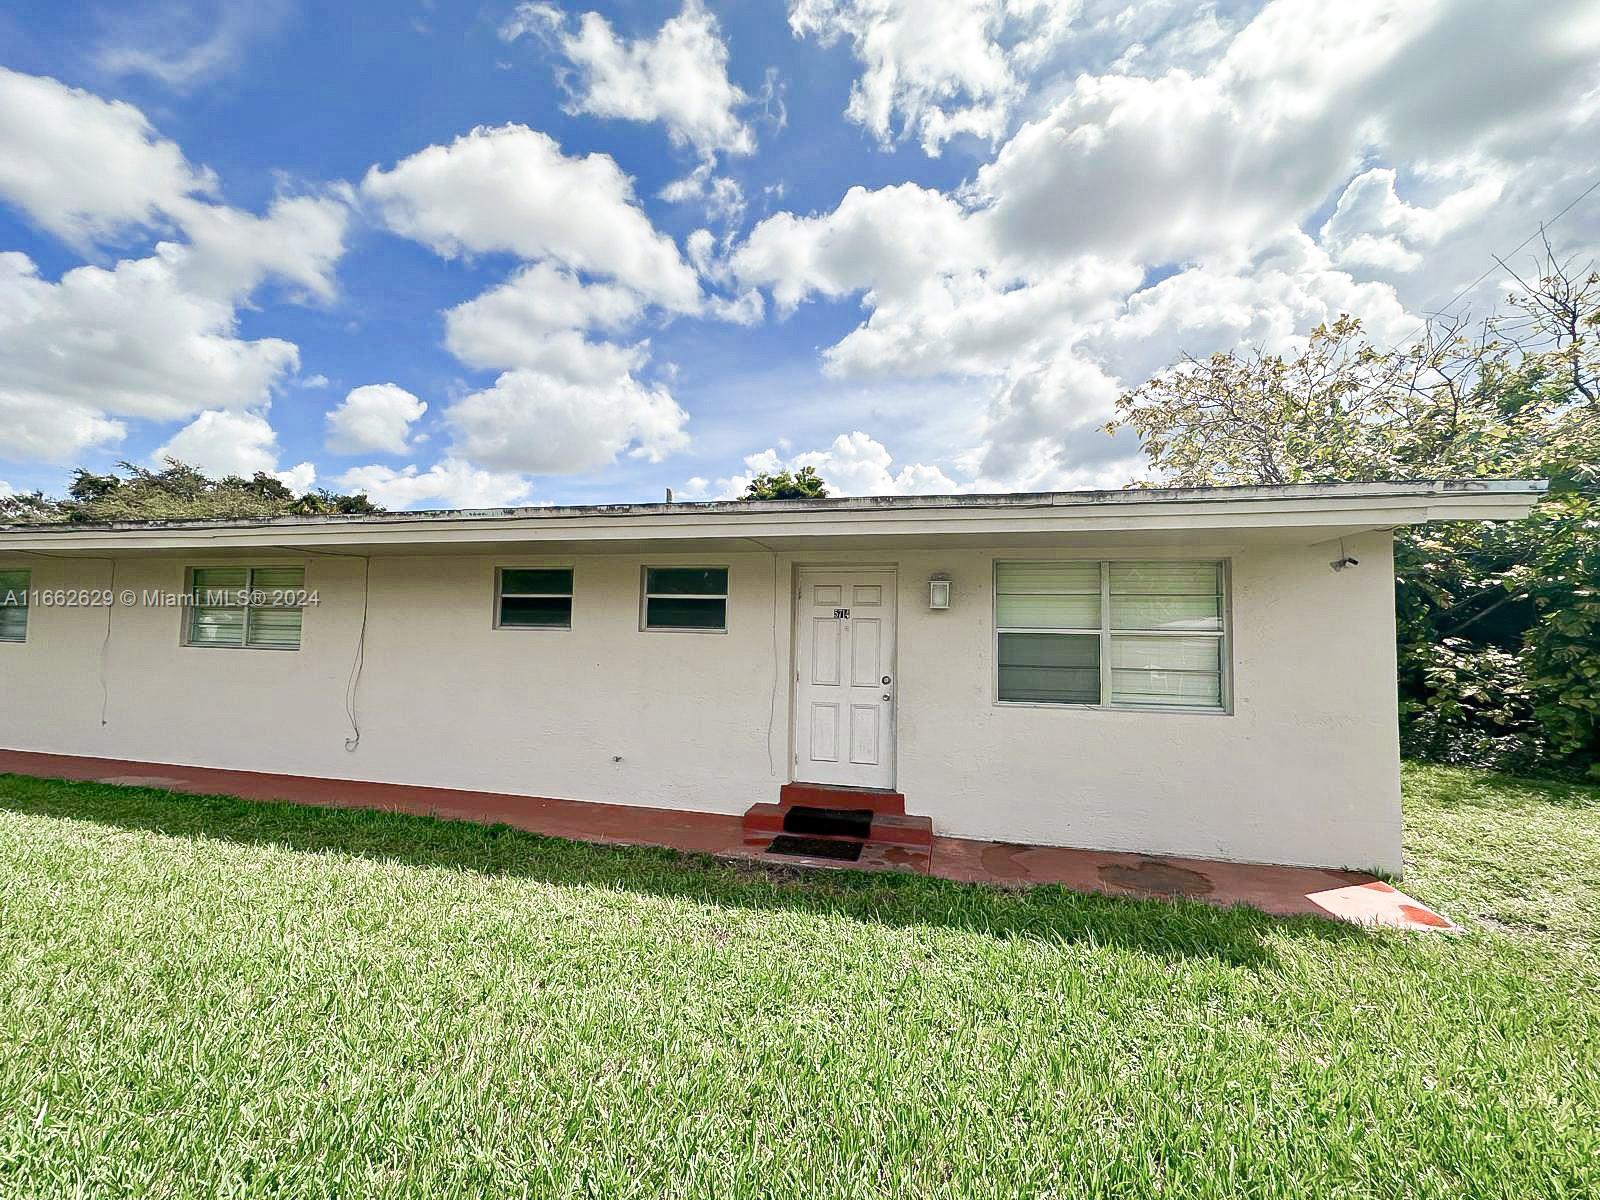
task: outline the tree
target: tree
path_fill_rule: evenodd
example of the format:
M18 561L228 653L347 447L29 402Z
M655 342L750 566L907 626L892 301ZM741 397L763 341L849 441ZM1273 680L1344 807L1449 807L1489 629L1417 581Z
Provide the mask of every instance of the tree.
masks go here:
M1408 751L1437 758L1509 767L1600 771L1600 272L1557 260L1547 247L1537 271L1498 313L1473 328L1463 321L1429 324L1418 343L1394 350L1375 347L1350 315L1317 329L1299 354L1232 353L1185 359L1119 398L1117 418L1106 428L1136 431L1162 484L1246 484L1530 476L1550 479L1551 492L1530 520L1509 525L1470 524L1403 530L1396 535L1402 728Z
M45 497L41 491L30 493L16 493L0 495L0 524L37 524L54 522L62 519L58 511L58 502Z
M100 475L81 468L75 471L65 499L51 499L39 494L0 498L0 523L39 523L61 521L80 524L211 519L260 519L283 516L381 512L364 494L346 495L319 489L297 497L279 478L267 473L211 479L196 468L169 457L161 470L149 470L128 462L118 463L118 470Z
M773 473L760 473L750 480L746 489L744 500L781 500L826 498L828 494L825 482L817 473L814 467L807 465L792 473L786 470Z

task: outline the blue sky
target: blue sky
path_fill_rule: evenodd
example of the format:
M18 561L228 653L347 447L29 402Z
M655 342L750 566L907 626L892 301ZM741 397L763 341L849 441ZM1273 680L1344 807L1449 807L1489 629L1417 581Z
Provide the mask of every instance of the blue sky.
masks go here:
M272 469L298 485L364 489L391 508L733 495L752 469L813 463L842 491L875 493L1117 486L1142 474L1137 447L1099 432L1117 394L1178 356L1246 345L1289 350L1319 321L1353 310L1378 340L1400 337L1589 183L1600 145L1600 4L1587 0L1514 7L1480 0L1109 5L1038 0L793 0L785 4L309 3L133 0L115 5L21 4L0 15L0 481L9 489L60 491L73 466L154 461L167 449L214 471ZM1552 230L1561 247L1592 248L1600 222L1587 204ZM1493 275L1458 304L1481 312L1507 282Z

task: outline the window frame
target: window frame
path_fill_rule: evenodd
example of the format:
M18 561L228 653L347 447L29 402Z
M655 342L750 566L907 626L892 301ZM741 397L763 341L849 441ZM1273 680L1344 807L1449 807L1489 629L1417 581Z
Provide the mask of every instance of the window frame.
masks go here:
M1234 711L1232 656L1233 632L1231 558L1126 556L1114 558L994 558L990 565L992 675L992 704L1004 707L1136 714L1141 713L1182 714L1203 717L1232 716ZM1113 691L1112 640L1114 634L1141 637L1206 637L1218 639L1220 706L1204 707L1169 704L1118 705L1110 700ZM1114 629L1112 623L1111 568L1114 563L1141 563L1147 562L1216 564L1219 573L1221 628L1217 630L1162 630ZM1000 697L1000 634L1099 635L1100 702L1096 703L1007 700ZM1049 565L1096 562L1100 569L1100 629L1002 627L999 621L998 571L1002 564Z
M0 634L0 645L27 645L31 620L31 606L27 599L32 586L31 567L7 567L0 568L4 574L18 574L22 576L22 583L20 589L6 588L6 592L20 590L23 598L20 604L3 606L8 609L20 609L23 614L21 637L8 637Z
M673 562L643 563L640 570L639 632L657 633L728 634L730 626L731 567L725 564L701 563ZM661 598L685 600L723 600L723 623L720 627L652 625L648 621L648 603L651 598ZM725 572L724 590L721 594L653 593L648 591L650 570L694 570L703 571L720 570Z
M305 638L304 619L306 604L295 606L250 604L250 598L258 590L253 582L257 570L299 570L303 573L300 591L311 594L304 577L308 567L302 562L227 561L185 565L183 577L185 602L180 606L180 645L185 648L208 650L241 650L287 652L299 652L304 646ZM245 604L238 606L227 605L201 606L193 603L195 570L242 570L246 571ZM299 641L292 645L249 644L249 611L252 607L280 611L299 611L302 621ZM195 614L203 607L225 608L240 607L245 611L241 642L237 643L214 643L198 642L193 639L193 625Z
M493 581L491 627L496 630L559 632L572 632L575 612L576 580L576 568L574 563L538 562L512 562L495 566ZM503 575L506 570L562 570L570 573L569 591L565 593L539 593L525 592L509 593L514 598L552 598L565 597L569 602L567 623L556 625L522 624L507 624L502 622L502 600L507 596L503 591Z

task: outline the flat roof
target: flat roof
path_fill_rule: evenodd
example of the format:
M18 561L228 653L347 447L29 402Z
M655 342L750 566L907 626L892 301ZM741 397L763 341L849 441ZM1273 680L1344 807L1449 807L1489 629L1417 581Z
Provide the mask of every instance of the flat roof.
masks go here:
M70 524L0 525L0 554L56 545L64 550L275 546L290 549L322 545L400 545L748 538L832 539L867 535L892 537L1000 534L1281 527L1378 528L1440 520L1503 520L1524 517L1547 489L1546 481L1484 479L1185 488L1150 488L1022 493L860 497L775 501L721 501L403 511L361 515Z
M986 509L1097 504L1175 504L1199 502L1337 498L1422 497L1480 494L1509 495L1544 494L1548 481L1492 479L1262 485L895 496L859 496L767 501L732 500L408 510L378 513L166 521L137 521L64 525L60 522L0 525L0 531L89 531L240 527L299 527L311 524L371 524L416 520L481 521L575 517L627 517L641 515L702 515L825 512L843 513L936 508Z

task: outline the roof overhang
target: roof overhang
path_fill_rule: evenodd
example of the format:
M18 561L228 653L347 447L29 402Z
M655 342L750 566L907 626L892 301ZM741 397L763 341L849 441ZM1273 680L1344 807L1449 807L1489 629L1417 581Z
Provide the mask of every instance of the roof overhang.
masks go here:
M1327 538L1434 521L1517 520L1528 515L1548 487L1544 481L1477 480L906 497L494 509L243 521L164 522L91 526L0 526L0 552L96 555L185 551L229 552L262 549L373 553L440 553L490 551L510 545L624 550L746 540L771 549L798 549L836 545L1025 545L1057 540L1225 540L1312 530Z

